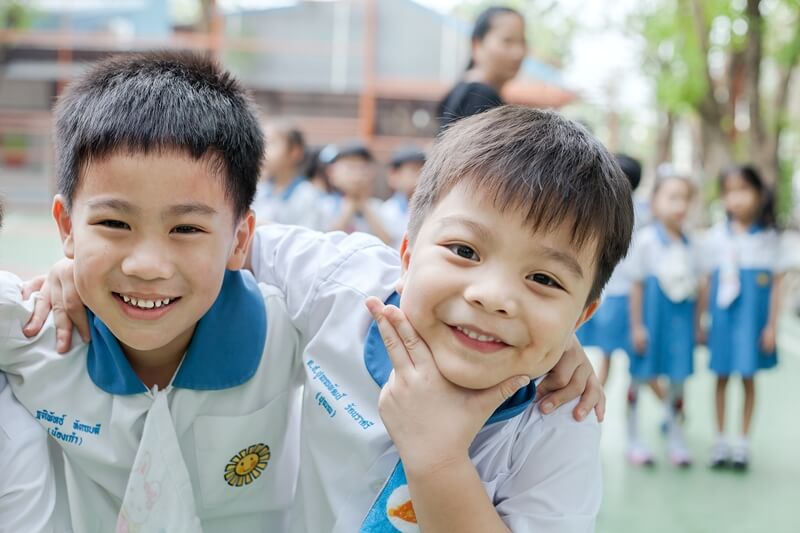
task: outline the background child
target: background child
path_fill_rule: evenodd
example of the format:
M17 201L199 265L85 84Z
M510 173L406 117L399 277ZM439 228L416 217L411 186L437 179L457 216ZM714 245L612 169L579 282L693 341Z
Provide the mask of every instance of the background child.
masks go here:
M385 222L386 230L392 235L392 245L399 249L408 224L408 205L419 180L420 174L425 161L425 153L414 145L399 149L394 153L390 162L387 181L394 194L382 204L382 215Z
M335 191L327 200L325 205L328 231L344 231L348 233L359 231L373 234L387 244L391 244L392 238L381 215L381 201L372 196L376 177L376 170L373 156L367 147L360 143L353 143L339 147L327 168L331 184Z
M47 446L47 435L26 410L15 399L3 373L0 372L0 530L6 532L27 531L41 533L53 532L52 518L55 506L55 483ZM3 208L0 202L0 227L2 227Z
M306 156L306 146L302 132L290 123L281 121L271 121L265 130L266 158L264 165L265 179L259 182L252 208L255 213L257 223L277 223L298 225L314 229L323 229L323 224L320 207L321 195L302 172Z
M639 435L638 420L638 396L641 383L663 376L669 379L667 399L667 427L669 460L676 466L687 466L692 462L682 432L682 423L684 396L684 381L692 374L695 331L697 290L699 274L694 253L683 228L693 195L693 187L687 178L675 176L661 177L655 184L652 200L654 223L636 234L629 262L630 273L634 281L631 290L630 305L633 352L630 356L631 383L628 394L628 460L635 465L648 465L653 463L652 454Z
M601 382L605 387L609 374L612 353L619 348L629 354L631 350L631 337L629 313L629 298L632 282L628 264L630 259L624 258L616 268L604 290L601 304L594 316L578 330L577 336L583 346L598 346L603 352L598 375ZM632 193L637 189L641 179L641 164L635 158L622 154L615 154L617 162L631 184ZM664 394L657 380L653 379L649 383L660 401L664 399ZM644 224L634 202L635 214L635 229L641 228Z
M709 274L706 280L710 287L708 307L711 319L708 344L711 353L710 368L717 376L715 400L717 429L718 433L711 452L711 467L720 467L731 463L735 468L746 469L750 459L749 438L755 401L755 375L759 370L771 368L777 364L776 343L776 328L780 303L782 271L779 254L779 235L776 229L773 195L755 168L746 165L732 167L720 175L720 191L727 215L727 221L710 230L704 246L705 266ZM741 375L744 391L741 434L731 447L725 433L726 388L731 374Z

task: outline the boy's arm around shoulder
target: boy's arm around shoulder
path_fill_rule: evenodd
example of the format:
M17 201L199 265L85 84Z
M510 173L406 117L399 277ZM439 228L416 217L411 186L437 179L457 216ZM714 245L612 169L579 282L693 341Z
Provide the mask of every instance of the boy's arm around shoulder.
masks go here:
M602 484L600 454L599 449L601 430L593 412L582 422L576 422L570 414L577 400L562 406L550 415L542 417L535 406L530 418L518 428L510 473L499 485L496 494L496 509L512 532L531 532L586 533L593 532L602 497Z
M43 346L48 341L39 341L44 337L49 336L53 337L48 346L55 346L55 333L53 329L45 326L36 337L30 339L25 337L22 332L23 327L31 316L36 299L23 300L21 290L23 282L16 276L8 272L0 272L0 370L13 375L18 375L31 367L38 366L46 356L45 351L33 349L33 345L38 343Z
M336 287L361 291L365 296L370 295L384 287L393 285L399 277L399 257L397 253L373 236L361 233L347 234L340 232L322 233L299 227L274 224L257 227L251 247L249 266L258 281L278 287L285 296L288 311L294 325L304 335L313 334L315 316L322 316L325 306L320 300L333 296Z

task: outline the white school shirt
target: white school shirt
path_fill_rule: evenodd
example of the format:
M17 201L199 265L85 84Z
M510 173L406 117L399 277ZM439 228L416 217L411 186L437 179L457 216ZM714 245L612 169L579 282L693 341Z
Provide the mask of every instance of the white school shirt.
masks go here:
M146 491L148 508L131 510L144 513L160 498L180 498L194 508L205 532L259 531L286 532L289 507L293 501L298 462L298 390L300 373L298 335L287 318L283 296L274 288L256 284L250 274L228 271L218 298L197 326L186 355L170 386L155 395L147 391L130 367L109 329L90 315L92 341L88 346L77 339L66 356L55 353L55 329L51 316L35 339L26 339L20 330L32 312L33 300L21 301L19 279L8 273L0 273L0 365L20 403L40 422L64 453L55 458L57 482L66 487L69 516L61 516L56 529L84 533L115 531L118 514L151 408L166 400L167 423L155 428L170 449L179 451L174 472L187 472L191 487L178 494L159 494L173 483L168 471L140 469L140 478L131 478L132 487ZM127 517L130 532L147 519L134 513ZM253 451L260 463L241 463Z
M399 249L409 221L409 214L408 210L409 204L409 200L404 194L397 192L385 201L383 203L381 207L381 214L386 226L386 230L389 234L392 240L391 245L397 249Z
M710 273L721 267L726 248L732 243L736 251L736 265L739 270L766 270L777 274L786 270L791 267L791 254L782 253L782 246L781 237L775 229L759 229L755 226L748 231L737 233L731 231L729 222L723 222L715 225L706 232L701 239L702 253L702 264L703 270Z
M18 532L45 533L53 531L51 519L55 508L55 480L47 449L47 435L31 416L15 399L4 375L0 371L0 533L14 533Z
M252 205L258 224L273 223L296 225L318 230L324 230L323 196L304 176L298 176L283 192L276 193L271 182L259 182Z
M385 301L392 296L401 271L398 253L370 235L337 232L324 234L291 227L272 225L258 228L253 241L253 269L257 279L277 285L285 295L292 322L300 330L305 374L302 425L302 456L296 504L292 517L292 531L356 533L400 458L378 414L379 373L386 377L390 369L383 345L363 301L371 294ZM593 415L583 423L574 422L570 413L575 401L544 417L536 404L528 401L508 411L508 418L483 427L470 448L470 455L499 514L514 532L592 532L601 497L599 449L600 428ZM458 497L458 487L453 488L453 497ZM530 387L520 392L531 393Z

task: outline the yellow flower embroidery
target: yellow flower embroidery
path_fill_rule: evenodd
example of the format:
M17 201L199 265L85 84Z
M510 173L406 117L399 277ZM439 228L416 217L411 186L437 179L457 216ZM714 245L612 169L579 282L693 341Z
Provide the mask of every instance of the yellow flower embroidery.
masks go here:
M225 468L224 478L230 486L239 487L250 484L259 477L267 465L270 458L270 450L268 446L262 443L258 443L250 446L242 450L233 456Z

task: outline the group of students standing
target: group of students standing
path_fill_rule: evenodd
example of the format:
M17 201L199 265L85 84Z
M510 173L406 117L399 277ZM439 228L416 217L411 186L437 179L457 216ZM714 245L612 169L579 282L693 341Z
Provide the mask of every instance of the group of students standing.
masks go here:
M755 374L776 365L776 331L783 273L789 268L777 229L772 192L753 166L743 165L727 168L719 178L719 193L727 218L703 234L689 234L686 223L696 196L695 186L689 178L669 171L657 177L651 195L652 221L640 221L629 255L618 267L605 290L603 303L595 316L577 333L583 344L600 347L604 353L599 377L604 384L608 376L611 353L620 348L629 354L630 383L627 395L627 460L636 465L652 465L655 458L640 433L638 406L642 386L648 385L666 408L661 430L667 435L669 461L676 466L689 466L693 461L683 433L685 381L693 374L695 345L706 344L710 352L710 369L716 376L715 406L717 435L710 454L710 465L715 468L747 469L750 459L749 439L755 400ZM745 391L738 434L733 440L726 433L726 392L730 377L740 377ZM618 162L636 188L642 170L636 161L622 155Z

